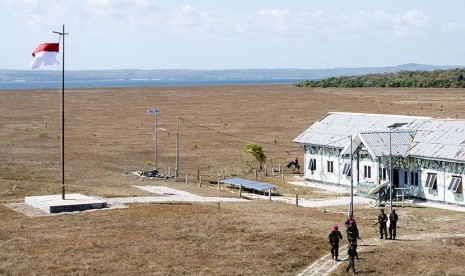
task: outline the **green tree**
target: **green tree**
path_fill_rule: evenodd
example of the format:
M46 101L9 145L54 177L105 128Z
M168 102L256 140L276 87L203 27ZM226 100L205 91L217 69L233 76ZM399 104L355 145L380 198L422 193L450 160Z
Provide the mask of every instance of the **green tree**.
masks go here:
M245 144L244 151L250 153L256 158L260 165L260 170L264 169L263 168L262 166L266 161L266 157L261 146L256 144L251 143L246 145Z

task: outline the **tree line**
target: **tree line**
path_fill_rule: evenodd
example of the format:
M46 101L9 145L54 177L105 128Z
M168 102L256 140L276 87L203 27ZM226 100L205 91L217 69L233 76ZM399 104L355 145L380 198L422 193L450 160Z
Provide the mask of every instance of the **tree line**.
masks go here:
M332 77L321 80L307 80L294 84L294 86L301 87L318 87L322 88L331 87L349 88L368 87L381 87L398 88L402 87L411 88L465 88L465 68L455 68L457 69L428 71L401 71L393 73L375 74L371 74L356 76L348 76Z

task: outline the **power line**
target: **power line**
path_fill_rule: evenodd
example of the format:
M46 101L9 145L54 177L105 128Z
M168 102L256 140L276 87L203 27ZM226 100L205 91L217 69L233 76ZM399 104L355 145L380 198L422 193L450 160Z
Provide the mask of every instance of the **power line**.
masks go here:
M231 134L227 133L217 130L204 126L186 119L180 118L182 120L187 122L191 124L208 130L220 134L242 140L251 142L258 143L270 146L283 148L287 148L291 149L291 148L295 150L295 147L285 146L279 145L275 143L271 143L260 141L255 140L248 138L246 138ZM290 152L286 150L284 150L282 151L288 152Z

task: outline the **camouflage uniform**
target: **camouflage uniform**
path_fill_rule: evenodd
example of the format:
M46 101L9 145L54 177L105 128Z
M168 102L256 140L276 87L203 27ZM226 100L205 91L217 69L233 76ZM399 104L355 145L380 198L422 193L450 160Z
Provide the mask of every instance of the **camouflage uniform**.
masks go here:
M391 214L389 216L390 225L389 226L389 239L394 239L395 241L396 235L396 230L398 218L398 216L395 212L395 209L393 209Z
M386 214L384 213L384 209L381 209L381 212L378 217L379 228L380 236L381 234L380 239L383 239L383 232L384 234L384 238L387 239L387 222L388 218Z
M336 227L335 225L333 229L329 234L328 237L328 241L330 245L330 249L332 257L332 259L338 260L339 240L342 240L342 235L338 229L337 225Z
M354 257L355 256L358 260L358 255L356 251L357 247L357 239L359 239L359 233L358 229L355 225L355 221L351 221L350 225L346 230L346 231L348 242L349 247L352 247L355 253Z
M346 272L348 272L351 268L354 274L355 274L355 258L357 255L356 248L349 244L348 251L349 263L346 269Z

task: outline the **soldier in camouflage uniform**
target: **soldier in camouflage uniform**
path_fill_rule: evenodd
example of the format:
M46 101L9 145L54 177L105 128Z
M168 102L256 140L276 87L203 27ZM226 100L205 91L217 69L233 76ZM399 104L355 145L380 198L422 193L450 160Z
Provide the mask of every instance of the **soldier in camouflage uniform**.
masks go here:
M392 211L390 215L389 216L390 225L389 226L389 239L394 239L395 241L396 235L396 230L398 218L398 216L395 211L395 209L392 209Z
M353 215L354 214L350 213L348 218L345 223L345 227L348 228L350 225L350 221L354 221L355 228L359 229L357 227L357 225L355 219L354 220Z
M338 227L336 224L333 228L333 230L329 233L328 237L328 241L329 241L332 258L332 259L337 260L338 260L339 240L342 240L342 235L338 229Z
M349 222L349 226L346 230L347 237L348 241L349 247L352 247L355 253L354 254L356 255L354 255L357 259L358 261L358 255L356 251L357 247L357 239L360 239L359 234L358 228L356 227L354 219Z
M357 255L356 248L355 248L350 244L349 243L348 249L348 253L349 263L346 269L346 273L347 272L351 269L352 269L353 273L356 274L355 267L355 258Z
M383 235L384 233L384 238L387 239L387 224L388 218L386 214L384 213L384 209L381 209L381 212L378 217L379 228L380 236L381 234L380 239L383 239Z

